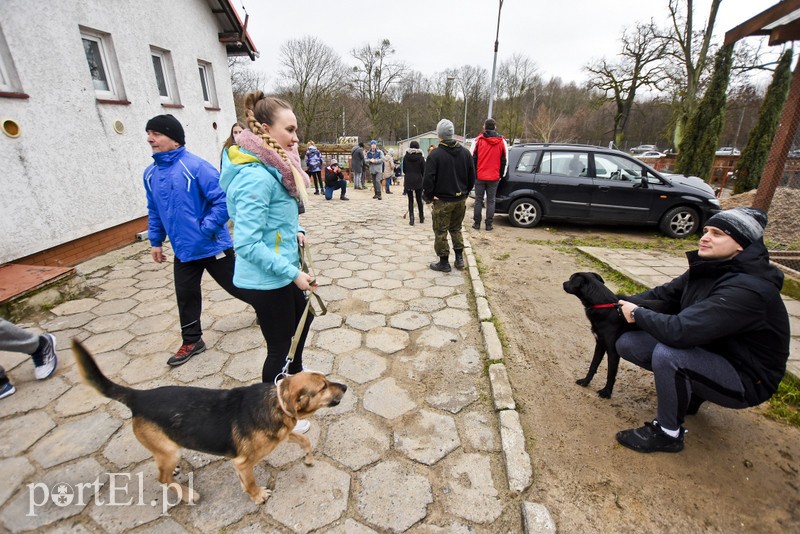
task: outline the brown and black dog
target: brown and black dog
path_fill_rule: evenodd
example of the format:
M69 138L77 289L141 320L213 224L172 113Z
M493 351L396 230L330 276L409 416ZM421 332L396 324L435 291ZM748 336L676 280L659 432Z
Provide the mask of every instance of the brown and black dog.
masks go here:
M254 502L261 504L269 498L271 491L256 484L253 467L280 443L287 439L301 446L305 452L305 463L310 466L313 462L311 443L306 436L292 432L298 419L306 418L322 407L332 407L338 405L347 389L346 385L329 381L321 373L303 372L283 378L277 385L263 383L229 389L212 389L182 386L166 386L148 390L137 390L114 383L101 372L91 355L79 341L73 339L73 349L80 372L85 381L104 395L128 406L132 412L132 425L135 436L153 455L159 471L159 481L175 490L184 502L195 503L200 496L187 486L174 483L173 473L180 459L180 448L185 448L231 458L244 490Z
M595 272L576 272L563 285L564 291L579 298L585 309L585 313L591 324L591 330L596 340L595 351L587 375L575 383L584 387L588 386L598 369L604 354L608 354L608 369L606 385L598 391L599 397L610 398L614 387L620 358L615 345L618 338L625 332L636 329L635 325L627 323L619 311L618 301L622 298L633 301L631 298L618 296L605 286L603 278ZM668 313L664 302L636 299L638 305L664 313Z

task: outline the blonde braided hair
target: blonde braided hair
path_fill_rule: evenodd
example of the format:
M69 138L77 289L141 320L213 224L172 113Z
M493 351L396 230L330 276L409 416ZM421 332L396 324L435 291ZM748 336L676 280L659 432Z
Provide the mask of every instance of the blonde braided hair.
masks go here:
M292 110L291 105L286 101L276 97L267 96L261 91L256 91L246 95L244 103L246 119L249 128L254 134L258 135L262 138L265 147L275 150L281 157L288 166L292 165L285 151L264 129L262 123L273 126L276 112L280 109L285 109Z

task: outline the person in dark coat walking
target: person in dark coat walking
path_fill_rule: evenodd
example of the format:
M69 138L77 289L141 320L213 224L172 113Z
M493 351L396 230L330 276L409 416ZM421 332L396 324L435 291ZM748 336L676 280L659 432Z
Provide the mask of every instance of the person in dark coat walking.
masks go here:
M638 329L621 335L615 346L621 357L653 372L658 402L657 419L639 428L619 432L616 439L623 445L639 452L678 452L683 449L685 429L681 426L685 415L694 415L705 400L734 410L758 405L773 395L784 375L789 354L790 331L788 314L780 294L784 274L769 263L769 255L762 238L767 219L766 212L751 208L735 208L717 213L707 221L697 251L688 252L689 270L675 280L620 302L621 312L629 323L635 323ZM635 304L644 300L658 300L675 310L675 314L658 313Z
M423 186L423 178L425 166L425 159L417 141L411 141L409 149L403 157L401 165L401 172L404 176L404 189L408 198L408 204L409 224L413 226L415 221L414 216L414 198L416 197L419 213L419 219L420 223L425 223L422 194Z

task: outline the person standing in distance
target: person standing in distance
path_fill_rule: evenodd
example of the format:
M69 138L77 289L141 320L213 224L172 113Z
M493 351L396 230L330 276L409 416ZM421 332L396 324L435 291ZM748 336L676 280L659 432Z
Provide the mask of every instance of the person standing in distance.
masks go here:
M437 134L440 140L438 147L430 153L426 162L423 179L423 197L427 203L433 203L432 214L432 224L435 236L434 249L440 260L429 265L434 271L450 272L448 236L449 232L455 254L455 268L464 269L462 225L466 210L466 199L475 182L475 168L470 152L455 142L453 122L443 118L437 125Z
M201 282L204 271L208 272L220 286L233 296L241 298L233 283L234 257L232 240L226 225L228 218L225 194L219 186L219 173L213 165L186 150L184 128L174 116L167 114L154 117L146 123L147 141L152 149L154 162L145 169L143 178L148 210L148 236L151 246L151 256L157 264L167 260L161 245L168 236L175 256L173 267L175 288L181 327L182 346L167 362L169 366L179 366L206 349L202 336L201 318L202 304Z
M354 189L358 190L361 189L366 189L363 183L364 155L364 142L360 142L351 150L351 170L353 174Z
M505 175L507 164L508 155L506 142L504 137L496 132L496 121L489 117L484 124L484 131L477 137L473 146L472 156L476 170L475 199L472 228L479 231L481 221L484 197L486 197L486 204L485 227L486 231L492 231L495 206L496 193L500 179Z

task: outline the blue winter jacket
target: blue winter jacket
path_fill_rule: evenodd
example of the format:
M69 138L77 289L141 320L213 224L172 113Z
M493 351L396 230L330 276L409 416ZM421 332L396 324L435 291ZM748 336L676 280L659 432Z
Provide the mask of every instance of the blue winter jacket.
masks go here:
M143 177L148 209L148 236L151 246L160 248L168 235L175 255L182 263L214 256L233 246L226 224L229 219L225 195L219 184L219 172L209 163L181 147L171 151L152 153L154 163L147 167Z
M299 249L297 234L304 231L299 224L298 203L283 186L280 173L276 168L266 165L254 155L235 144L223 153L220 185L227 195L228 210L234 223L234 246L236 253L234 284L239 288L264 290L281 288L293 282L300 272L299 265Z

